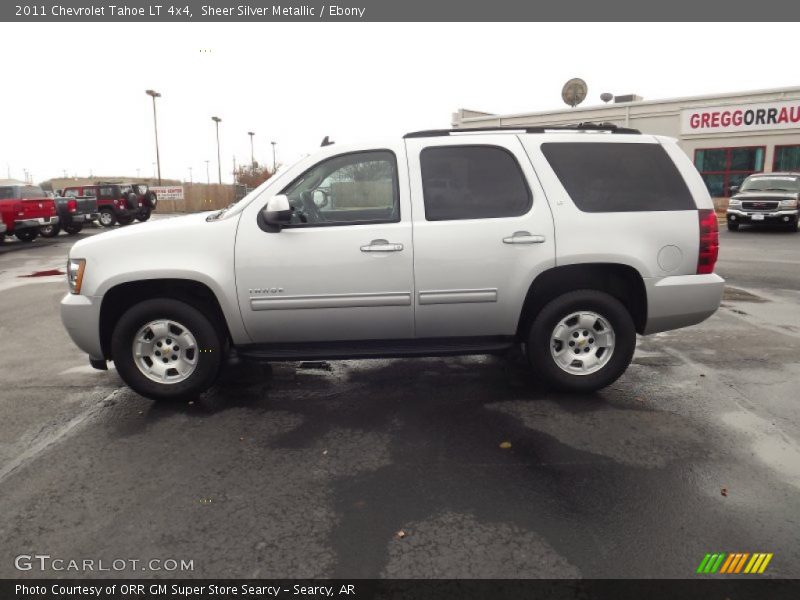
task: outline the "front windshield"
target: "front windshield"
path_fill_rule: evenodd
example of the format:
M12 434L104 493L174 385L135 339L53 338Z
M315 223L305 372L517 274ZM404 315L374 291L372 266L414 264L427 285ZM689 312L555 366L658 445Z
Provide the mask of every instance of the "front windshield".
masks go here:
M747 179L743 184L740 191L779 191L800 192L800 178L788 176L775 176L773 177L752 177Z

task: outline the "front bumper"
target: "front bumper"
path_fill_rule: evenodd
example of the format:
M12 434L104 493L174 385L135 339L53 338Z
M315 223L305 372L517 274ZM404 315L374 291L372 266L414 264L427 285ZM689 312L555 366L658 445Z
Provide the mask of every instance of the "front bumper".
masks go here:
M721 302L725 283L716 273L701 275L684 275L659 278L645 278L648 303L648 314L644 333L649 334L676 329L700 323L716 312Z
M54 216L52 217L46 217L34 219L24 219L15 221L15 229L22 229L34 227L40 227L50 225L55 225L59 223L59 217Z
M768 212L764 211L752 211L736 209L727 209L727 220L732 223L757 224L787 224L798 221L798 209L777 210Z
M67 293L60 303L61 320L74 343L94 360L103 360L103 355L99 331L101 298Z

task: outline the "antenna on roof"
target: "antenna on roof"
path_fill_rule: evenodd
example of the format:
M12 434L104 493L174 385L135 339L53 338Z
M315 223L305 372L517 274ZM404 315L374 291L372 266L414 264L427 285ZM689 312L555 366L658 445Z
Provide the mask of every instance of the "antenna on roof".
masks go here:
M322 139L321 147L329 146L334 144L334 142L329 139L329 136L325 136L323 140Z

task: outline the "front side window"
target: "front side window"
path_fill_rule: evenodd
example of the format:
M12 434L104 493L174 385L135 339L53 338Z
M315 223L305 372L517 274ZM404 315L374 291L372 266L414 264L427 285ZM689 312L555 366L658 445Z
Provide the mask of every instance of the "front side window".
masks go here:
M425 213L427 221L515 217L527 213L531 206L531 194L519 165L513 155L505 149L494 146L442 146L425 148L420 155Z
M386 150L378 150L340 155L321 162L307 171L281 192L289 197L292 214L289 227L340 225L349 225L396 222L400 220L399 199L396 158L393 152Z
M699 149L695 151L695 165L700 173L712 198L729 196L730 186L739 186L751 173L763 171L765 147L729 147L726 148Z
M585 212L622 212L687 210L697 208L680 172L660 144L599 142L595 143L570 142L566 143L544 143L540 148L577 208Z
M97 191L93 188L85 188L83 194L87 197L96 197Z

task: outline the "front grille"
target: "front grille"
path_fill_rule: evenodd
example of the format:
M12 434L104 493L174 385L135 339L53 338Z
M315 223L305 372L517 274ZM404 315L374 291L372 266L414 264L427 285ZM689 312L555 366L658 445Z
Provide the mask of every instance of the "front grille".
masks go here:
M779 202L777 201L746 201L742 203L742 207L747 210L764 211L769 211L774 210L778 208Z

